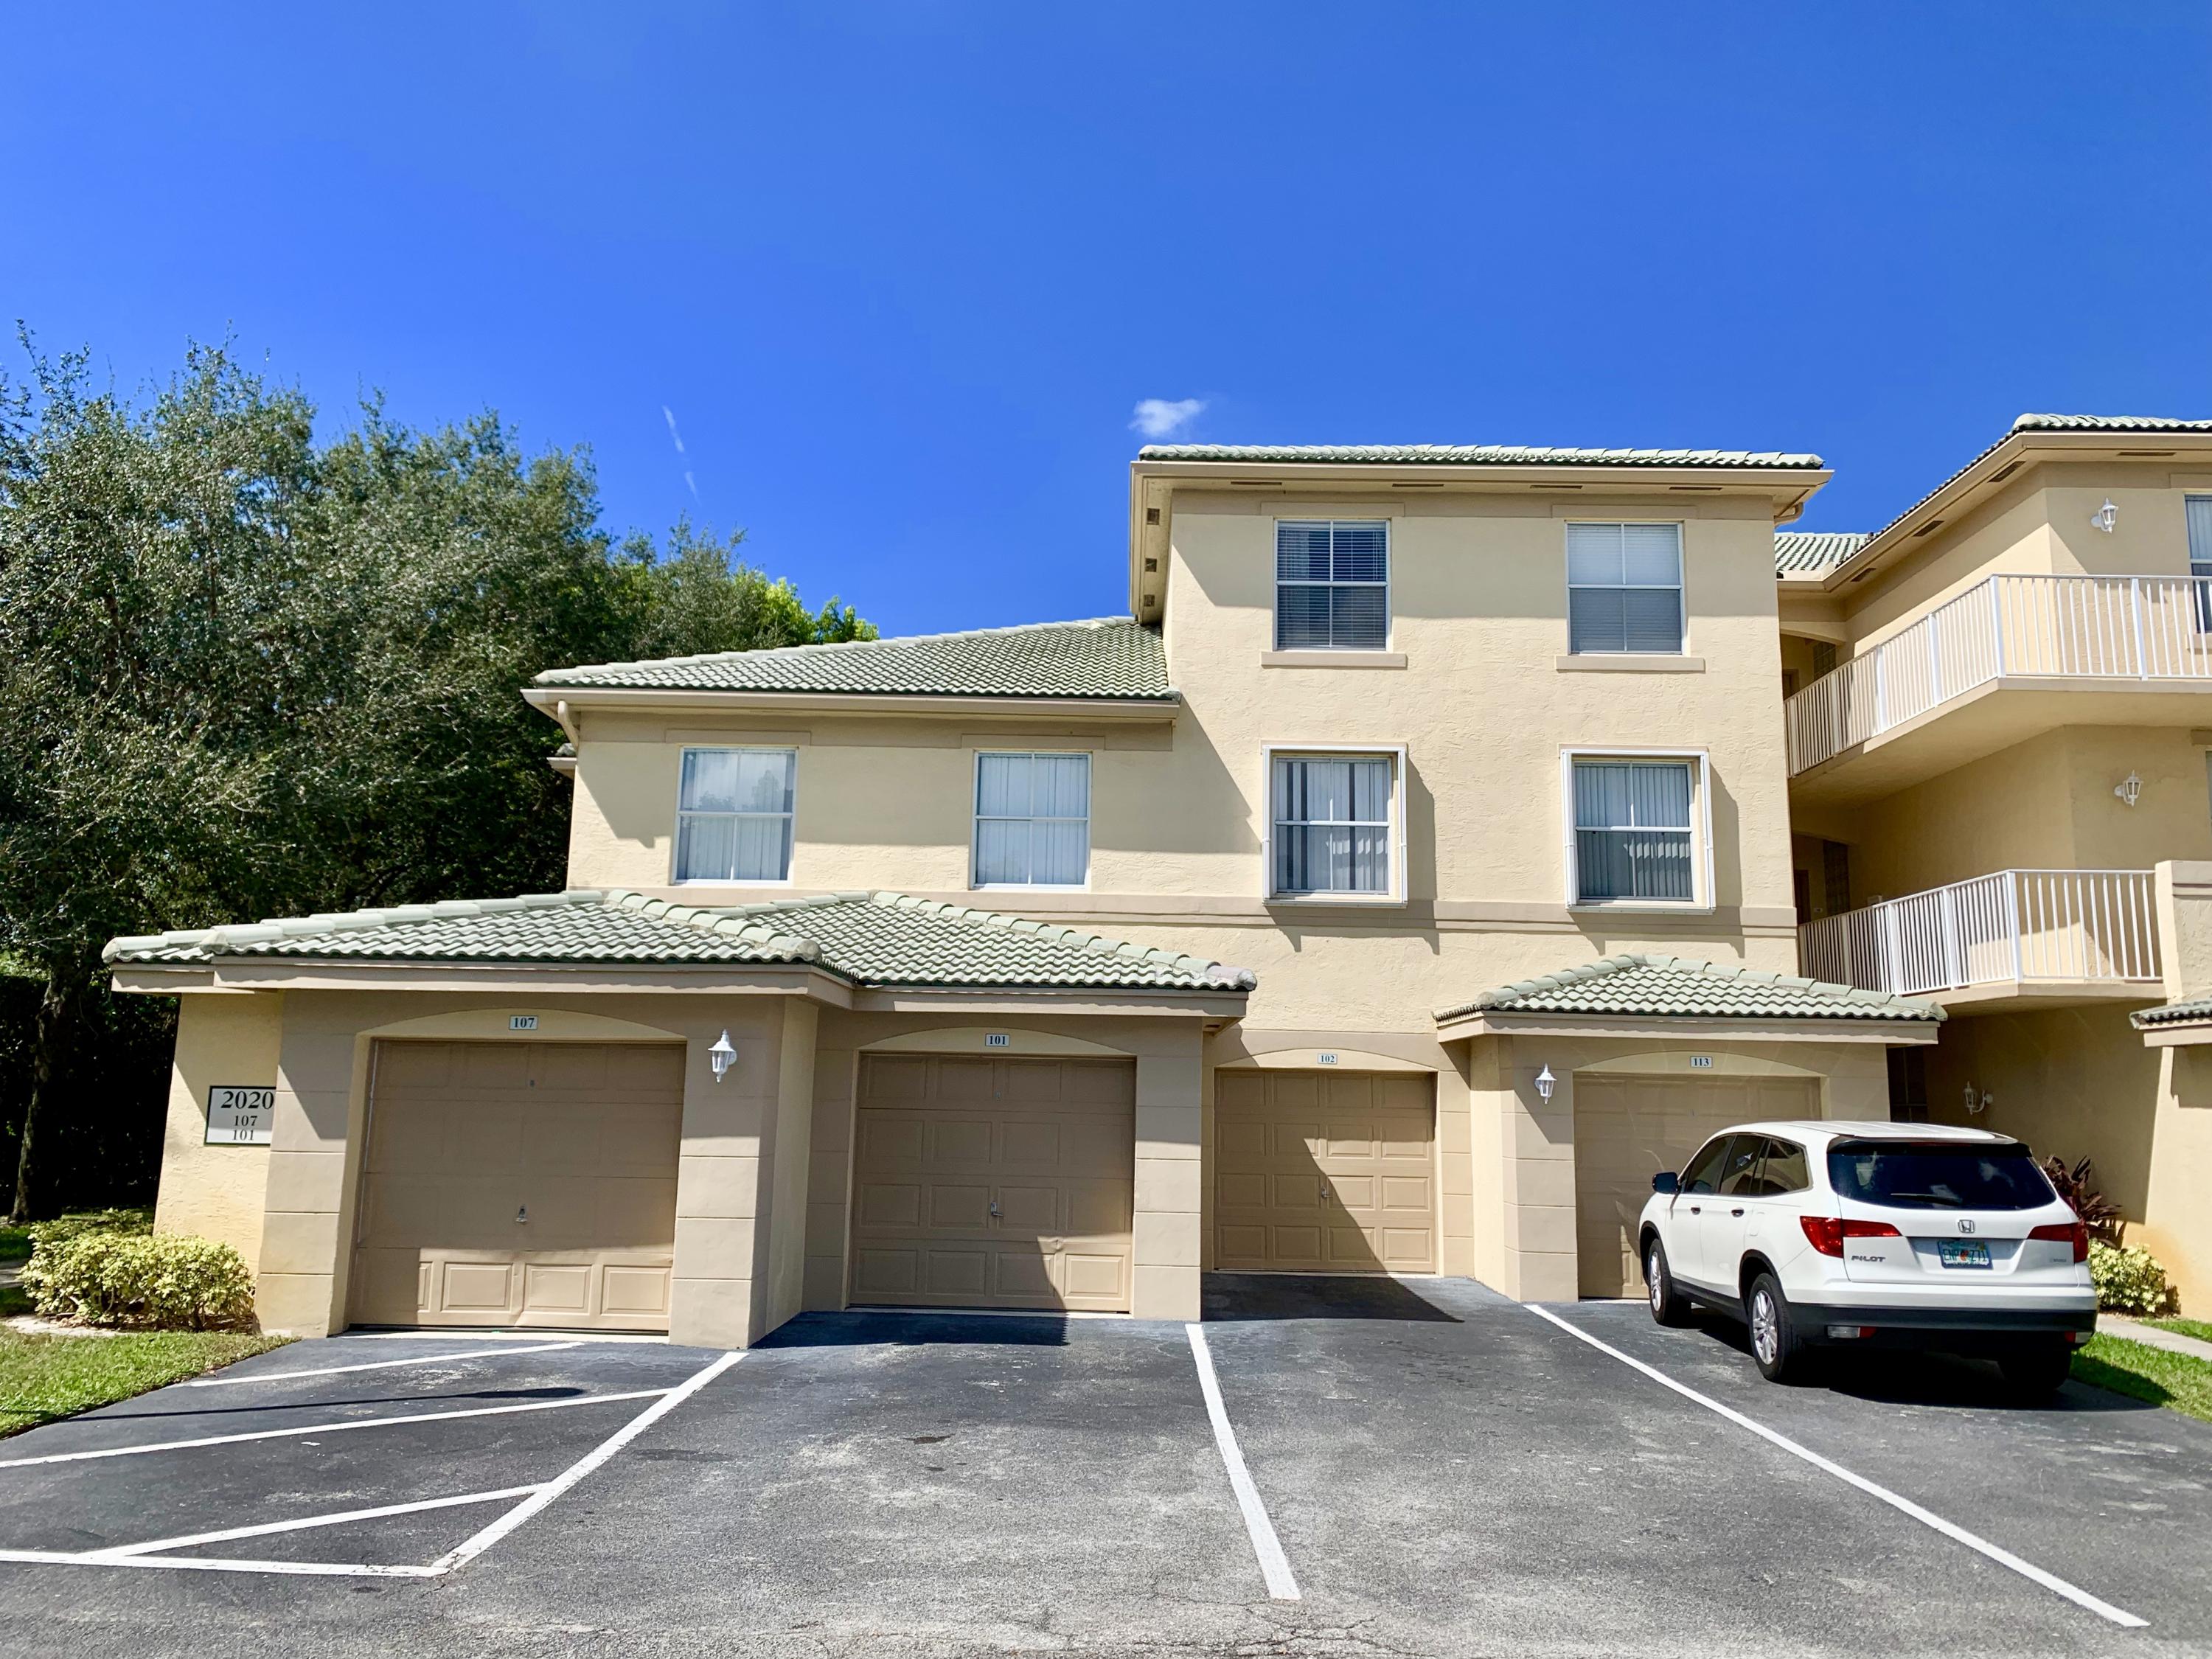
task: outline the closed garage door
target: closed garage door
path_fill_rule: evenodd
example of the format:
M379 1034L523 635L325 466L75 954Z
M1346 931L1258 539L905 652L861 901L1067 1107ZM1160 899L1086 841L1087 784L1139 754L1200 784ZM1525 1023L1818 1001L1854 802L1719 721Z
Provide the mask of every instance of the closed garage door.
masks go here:
M1346 1273L1435 1271L1437 1258L1434 1082L1429 1074L1275 1071L1223 1071L1217 1073L1215 1138L1215 1266L1220 1270Z
M553 1327L666 1331L683 1098L684 1055L680 1047L538 1042L385 1042L376 1048L350 1318L369 1324Z
M1116 1061L866 1055L857 1114L851 1299L860 1304L1127 1311L1131 1305L1134 1144L1134 1064Z
M1635 1231L1656 1172L1680 1170L1705 1139L1735 1124L1755 1120L1811 1118L1820 1116L1818 1081L1801 1079L1690 1079L1582 1076L1575 1083L1574 1115L1579 1291L1586 1297L1642 1296L1644 1291Z

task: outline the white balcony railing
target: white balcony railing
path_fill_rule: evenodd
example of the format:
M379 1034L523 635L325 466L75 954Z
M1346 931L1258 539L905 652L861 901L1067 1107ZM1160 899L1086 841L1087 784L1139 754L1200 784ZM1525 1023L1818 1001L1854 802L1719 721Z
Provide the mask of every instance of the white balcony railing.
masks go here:
M1785 702L1789 766L1793 776L1978 686L2002 677L2066 677L2116 680L2176 679L2212 681L2212 579L2154 576L1998 575L1989 578L1796 693Z
M2004 871L1817 920L1799 928L1801 971L1814 979L1899 995L1921 995L1995 982L2156 981L2160 975L2152 872L2146 871Z

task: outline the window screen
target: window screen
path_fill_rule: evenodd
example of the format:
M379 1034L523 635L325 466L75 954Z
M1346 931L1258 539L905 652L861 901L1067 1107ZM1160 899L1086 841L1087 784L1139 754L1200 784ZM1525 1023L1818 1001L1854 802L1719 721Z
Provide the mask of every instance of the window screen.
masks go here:
M1081 885L1087 875L1090 756L1084 754L985 753L978 757L974 883L979 885L1020 884Z
M1570 648L1572 653L1680 653L1684 640L1680 527L1671 524L1571 524L1567 526Z
M1572 771L1577 896L1583 902L1628 899L1688 901L1693 897L1691 764L1686 762L1577 761Z
M678 880L737 881L787 879L792 852L796 754L793 750L687 750L683 756L675 873Z
M1392 762L1388 757L1278 757L1273 768L1273 890L1282 895L1329 893L1386 894L1390 891L1389 855L1393 788Z
M1280 521L1277 526L1277 570L1275 644L1277 649L1382 649L1389 639L1388 528L1386 521L1353 522Z

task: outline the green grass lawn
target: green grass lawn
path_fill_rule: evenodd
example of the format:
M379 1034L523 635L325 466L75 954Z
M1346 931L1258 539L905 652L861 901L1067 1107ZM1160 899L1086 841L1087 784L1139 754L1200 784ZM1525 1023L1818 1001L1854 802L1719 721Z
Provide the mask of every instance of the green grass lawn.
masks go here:
M0 1437L138 1395L283 1345L291 1339L234 1333L166 1332L129 1333L101 1336L38 1336L0 1328Z
M2156 1327L2202 1340L2212 1342L2212 1324L2203 1321L2178 1317L2152 1319L2146 1322Z
M2174 1353L2116 1336L2099 1333L2075 1358L2072 1370L2074 1379L2172 1408L2212 1423L2212 1364L2191 1356Z

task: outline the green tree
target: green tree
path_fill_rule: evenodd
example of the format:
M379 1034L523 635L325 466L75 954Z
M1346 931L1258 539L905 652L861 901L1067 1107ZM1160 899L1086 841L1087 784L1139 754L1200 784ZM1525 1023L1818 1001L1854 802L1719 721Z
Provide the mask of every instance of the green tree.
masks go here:
M543 763L557 734L518 695L532 675L559 665L873 636L848 606L807 613L791 586L734 559L738 541L678 525L665 554L641 535L617 543L602 528L590 459L580 450L526 454L496 416L415 433L371 402L351 429L319 445L308 401L242 369L222 349L193 349L173 380L140 400L89 389L83 356L32 356L27 381L0 387L0 951L40 982L33 1028L14 1048L27 1057L12 1202L17 1219L52 1207L43 1145L58 1121L109 1174L151 1168L167 1060L117 1097L114 1036L147 1024L108 998L98 953L108 937L269 915L558 886L567 836L567 790Z

